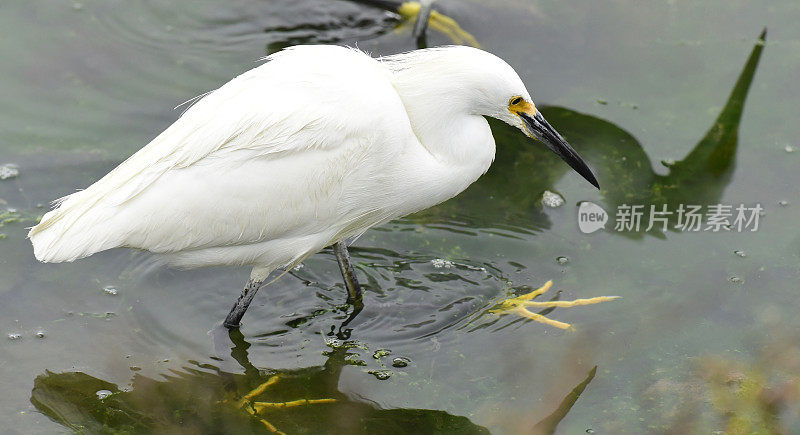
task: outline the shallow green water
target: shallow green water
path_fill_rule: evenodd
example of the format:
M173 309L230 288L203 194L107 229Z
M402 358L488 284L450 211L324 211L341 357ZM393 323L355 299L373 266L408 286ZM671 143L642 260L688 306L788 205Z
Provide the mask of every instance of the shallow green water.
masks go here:
M538 422L558 420L558 433L609 433L691 429L725 430L725 409L760 428L773 423L798 432L798 403L789 392L800 371L800 322L796 298L800 274L799 189L800 8L796 2L593 2L591 6L552 1L439 1L440 6L483 46L516 66L545 115L595 169L603 189L599 193L544 148L505 126L493 123L499 154L490 172L453 201L367 232L352 250L366 293L366 309L351 319L336 263L329 251L310 258L302 268L259 293L239 337L207 334L223 319L250 271L234 268L181 271L146 268L146 254L115 249L71 264L37 264L24 232L49 201L92 183L180 116L174 107L248 69L265 53L294 43L352 43L374 54L395 53L416 46L407 31L394 31L398 18L380 9L343 1L181 2L36 2L12 0L0 8L0 54L0 164L16 163L20 176L0 181L0 212L0 249L0 423L10 433L51 433L81 426L97 431L104 424L119 430L233 430L264 430L263 424L235 406L236 399L278 373L280 380L257 400L274 402L332 398L337 402L267 412L265 419L287 433L379 431L529 432ZM593 201L612 213L622 204L762 205L758 231L619 231L612 229L584 235L577 227L577 209L580 201ZM550 317L576 325L566 332L510 316L494 317L486 312L504 297L529 291L552 278L563 300L613 293L624 298L613 303L552 311ZM559 192L566 204L554 209L540 205L544 190ZM770 30L762 52L755 39L765 26ZM447 38L433 32L429 45L448 44ZM121 391L100 401L95 391ZM410 360L404 368L392 366L397 356ZM725 402L725 394L738 394L738 403ZM579 399L570 392L585 383Z

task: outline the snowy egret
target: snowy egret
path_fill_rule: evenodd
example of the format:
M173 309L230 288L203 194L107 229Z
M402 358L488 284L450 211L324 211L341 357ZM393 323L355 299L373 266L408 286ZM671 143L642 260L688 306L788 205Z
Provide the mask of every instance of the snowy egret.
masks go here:
M420 50L376 59L356 49L334 46L297 46L268 56L265 63L243 74L200 99L160 135L90 187L55 201L56 206L29 233L37 260L45 262L68 262L119 246L152 251L166 264L187 268L215 265L252 265L249 282L225 321L227 327L236 327L255 294L273 270L292 267L323 248L333 245L352 302L361 300L360 290L345 245L376 225L432 206L457 195L486 172L495 156L495 143L485 116L505 121L544 143L594 186L599 186L588 166L537 110L526 87L512 67L498 57L476 48L456 46Z

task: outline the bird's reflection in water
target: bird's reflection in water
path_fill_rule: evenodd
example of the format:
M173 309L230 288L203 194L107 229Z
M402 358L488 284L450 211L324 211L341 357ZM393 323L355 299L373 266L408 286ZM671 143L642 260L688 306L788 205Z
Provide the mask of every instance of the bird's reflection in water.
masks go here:
M718 203L733 174L738 142L738 130L747 96L765 43L766 29L758 39L723 109L707 133L683 160L665 165L670 170L667 175L657 175L640 143L631 135L615 125L603 120L559 107L542 107L541 111L564 135L595 171L601 185L602 205L612 216L619 205L642 205L646 215L654 204L659 211L664 204L673 213L667 216L669 230L674 230L678 215L674 212L682 204L705 206ZM489 172L456 198L438 207L421 212L411 218L418 223L432 224L456 216L470 228L497 228L497 222L505 222L508 228L518 227L520 231L549 229L550 222L540 202L542 191L550 188L570 169L552 154L529 146L520 135L504 124L491 122L497 145L497 157ZM633 238L642 238L646 232L646 224L637 231L608 231ZM659 223L646 234L664 238ZM480 216L469 211L481 210Z
M442 411L422 409L382 409L376 404L351 398L339 390L339 380L342 370L348 363L350 341L331 340L324 365L290 370L258 369L248 359L249 344L238 329L227 332L229 355L244 369L242 374L221 370L218 366L190 361L181 371L173 370L160 381L136 374L129 388L122 389L117 385L80 372L46 373L35 378L31 401L38 410L56 422L78 432L215 433L246 433L267 431L281 433L490 433L487 429L473 423L466 417L452 415ZM595 374L596 366L555 408L552 413L532 428L533 433L551 433L571 409Z
M456 20L442 11L440 6L413 1L389 0L350 0L346 2L300 2L291 6L294 13L281 14L281 24L266 26L263 31L269 41L265 52L270 54L291 46L303 44L351 44L377 38L390 33L401 35L400 41L416 41L416 48L427 48L427 35L432 32L442 36L448 43L480 47L474 36L462 28Z

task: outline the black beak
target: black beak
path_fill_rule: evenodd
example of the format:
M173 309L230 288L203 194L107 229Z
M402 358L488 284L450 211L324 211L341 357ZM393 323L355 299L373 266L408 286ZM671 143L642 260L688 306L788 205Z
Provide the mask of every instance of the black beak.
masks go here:
M546 145L551 150L565 161L565 162L594 186L599 189L599 185L593 173L587 165L565 139L562 138L545 119L540 112L536 111L535 115L531 117L528 113L518 112L530 134Z

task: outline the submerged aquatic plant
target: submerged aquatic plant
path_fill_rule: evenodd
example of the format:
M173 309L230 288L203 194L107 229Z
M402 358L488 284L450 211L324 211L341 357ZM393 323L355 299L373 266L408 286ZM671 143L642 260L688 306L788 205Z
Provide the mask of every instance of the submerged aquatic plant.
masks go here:
M772 434L795 433L800 419L800 336L782 331L776 326L776 339L762 346L758 356L748 361L718 354L701 357L694 363L689 375L682 380L664 376L657 379L644 391L645 409L649 409L649 430L676 433Z

